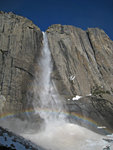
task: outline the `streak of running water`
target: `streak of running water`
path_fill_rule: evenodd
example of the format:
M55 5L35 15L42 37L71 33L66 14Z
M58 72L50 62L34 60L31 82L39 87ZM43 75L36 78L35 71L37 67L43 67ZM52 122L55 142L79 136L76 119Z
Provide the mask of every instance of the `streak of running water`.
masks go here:
M63 108L63 106L59 97L59 95L56 88L54 84L51 80L52 65L51 60L51 54L49 49L47 37L46 33L43 32L43 43L42 56L39 63L39 68L41 68L40 77L37 72L35 75L35 79L33 84L34 94L34 106L35 112L39 114L45 121L46 124L50 124L51 120L53 123L53 121L64 120L64 116L59 112L62 112Z

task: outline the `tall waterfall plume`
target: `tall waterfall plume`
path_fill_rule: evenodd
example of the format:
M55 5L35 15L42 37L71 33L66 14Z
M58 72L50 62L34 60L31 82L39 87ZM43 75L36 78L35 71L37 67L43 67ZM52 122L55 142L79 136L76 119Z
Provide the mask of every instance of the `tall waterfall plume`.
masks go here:
M58 120L62 118L64 119L64 116L62 114L63 106L59 97L59 95L56 88L54 83L51 79L52 67L51 54L49 49L47 36L46 33L43 32L43 46L41 59L38 62L39 68L41 68L40 74L39 76L37 72L35 75L35 79L33 83L34 95L34 106L35 112L39 114L41 118L43 118L46 123L49 123L54 120L54 121Z

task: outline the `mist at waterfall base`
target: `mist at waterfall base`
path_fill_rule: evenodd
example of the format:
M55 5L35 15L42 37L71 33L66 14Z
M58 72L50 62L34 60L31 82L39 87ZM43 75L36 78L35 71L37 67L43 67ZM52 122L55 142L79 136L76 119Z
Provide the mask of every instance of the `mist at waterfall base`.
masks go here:
M101 139L105 138L105 136L100 135L78 125L69 123L66 119L66 117L62 111L64 106L63 105L62 100L59 95L54 83L51 79L52 66L50 50L49 50L47 37L45 33L43 33L43 44L42 55L41 60L37 62L41 71L40 75L36 72L34 81L33 82L33 92L32 90L33 96L33 104L35 112L34 115L39 115L44 121L40 130L37 129L38 123L39 122L35 122L31 124L31 127L35 129L30 129L30 125L29 123L29 128L26 129L26 125L30 122L26 121L21 121L18 119L11 120L10 118L9 120L8 124L6 120L2 121L2 124L0 121L0 125L4 126L21 135L27 139L28 139L47 150L102 150L104 146L108 145L109 144L105 141Z

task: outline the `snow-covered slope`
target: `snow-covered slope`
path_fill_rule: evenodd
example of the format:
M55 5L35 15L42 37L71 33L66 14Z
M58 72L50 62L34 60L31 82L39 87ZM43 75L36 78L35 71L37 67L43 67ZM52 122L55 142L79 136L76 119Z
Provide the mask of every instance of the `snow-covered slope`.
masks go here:
M38 146L37 146L33 143L27 140L22 137L15 134L7 130L2 128L1 126L0 128L0 147L4 147L9 148L11 150L11 149L16 150L44 150L44 149ZM1 148L0 149L1 150Z

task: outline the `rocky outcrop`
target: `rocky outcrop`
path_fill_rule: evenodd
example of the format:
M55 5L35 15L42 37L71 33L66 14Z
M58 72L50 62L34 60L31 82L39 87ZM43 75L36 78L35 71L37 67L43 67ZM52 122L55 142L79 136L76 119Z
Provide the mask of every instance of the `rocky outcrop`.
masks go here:
M26 93L29 89L31 80L33 79L34 75L34 71L36 60L36 56L40 56L40 49L42 45L42 33L39 28L32 23L32 21L20 16L18 16L12 13L8 13L0 12L0 103L2 101L1 97L5 99L6 100L4 108L5 111L10 112L16 112L21 111L25 107L27 99L26 97Z
M94 95L94 91L97 91L101 88L102 93L113 93L113 43L105 33L103 30L96 28L90 28L86 31L83 31L82 29L71 26L65 25L63 26L59 24L57 25L53 25L49 27L47 31L48 39L49 44L54 64L52 77L57 86L59 91L61 95L65 95L66 98L69 98L74 95L80 95L84 96L88 94L93 93Z
M46 150L42 148L27 140L22 137L15 134L14 133L0 127L0 149L3 150L21 150L19 149L24 150Z

